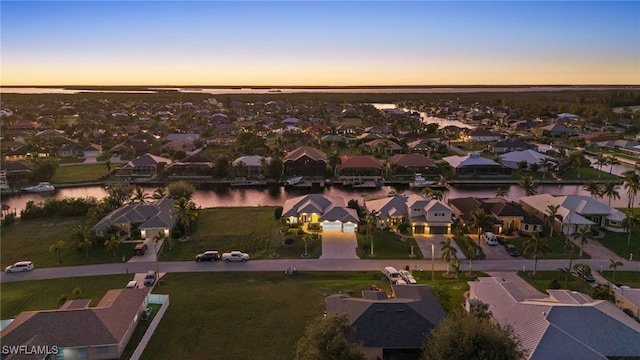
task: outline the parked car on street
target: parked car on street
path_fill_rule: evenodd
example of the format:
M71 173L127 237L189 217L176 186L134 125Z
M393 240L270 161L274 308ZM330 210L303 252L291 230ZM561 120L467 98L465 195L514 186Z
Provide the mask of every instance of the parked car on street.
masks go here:
M6 267L5 270L7 273L20 272L25 272L33 270L34 266L32 262L30 261L21 261Z
M212 262L220 259L219 251L215 251L211 250L210 251L206 251L200 254L196 255L195 259L197 262L206 261L212 261Z
M236 261L240 261L245 262L250 259L249 258L249 254L240 252L241 251L232 251L228 253L223 253L221 259L227 262Z
M505 249L509 254L509 255L513 257L517 257L520 256L519 252L515 246L511 244L505 244Z

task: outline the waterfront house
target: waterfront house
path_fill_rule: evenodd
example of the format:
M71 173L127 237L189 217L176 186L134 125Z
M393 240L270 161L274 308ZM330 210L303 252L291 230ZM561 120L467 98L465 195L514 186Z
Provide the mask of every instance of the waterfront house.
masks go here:
M605 300L595 300L583 293L567 290L547 290L548 296L542 294L538 297L526 297L513 282L496 277L481 277L474 281L468 281L470 292L465 307L468 311L479 302L487 304L493 319L502 326L509 326L520 340L529 360L556 359L609 359L636 358L640 352L640 324L617 308L613 303Z
M558 123L548 125L532 129L531 132L539 136L548 136L553 137L566 136L570 137L571 136L576 136L577 134L575 131L563 125Z
M95 307L89 307L91 300L68 300L57 310L23 311L2 330L0 337L3 347L17 347L22 346L26 349L44 349L54 352L54 346L58 351L57 355L27 353L26 351L7 356L7 359L17 360L38 359L120 359L148 304L149 287L138 288L109 290Z
M454 156L444 157L443 160L445 161L452 167L455 174L460 177L470 177L477 176L481 177L494 176L507 176L511 174L511 169L503 166L495 161L483 157L478 153L473 153L473 152L465 156Z
M500 134L495 133L480 127L476 127L478 128L473 129L466 134L463 138L464 141L471 142L495 142L500 140L503 136Z
M346 207L344 199L335 197L329 197L319 194L310 194L286 200L283 209L282 216L288 225L303 224L320 224L322 231L342 231L346 233L354 233L357 229L359 219L356 210Z
M527 169L531 169L532 165L538 166L538 172L546 172L550 170L545 168L541 165L545 158L552 163L553 168L557 167L557 161L553 158L533 150L525 150L523 151L515 151L507 153L500 155L500 160L503 166L513 169L519 169L521 163L527 163Z
M473 220L472 213L480 209L492 218L492 227L491 231L499 234L511 230L527 234L542 231L543 227L542 221L526 211L518 204L514 203L498 198L493 198L481 199L472 197L449 199L448 204L454 212L455 216L464 223L470 225Z
M362 291L362 298L355 298L345 294L336 294L329 296L325 299L327 314L334 314L346 313L350 324L354 329L354 341L361 344L366 359L377 360L375 359L415 358L419 357L428 334L445 318L445 312L431 288L426 285L391 285L394 297L389 297L385 291L369 290Z
M173 162L165 168L165 173L169 174L169 177L176 179L182 177L203 177L210 178L211 176L214 165L214 157L205 152L197 149L194 153L179 161Z
M265 176L265 168L271 161L270 157L265 158L265 157L257 155L247 155L238 158L233 161L232 164L236 176L249 177L253 178Z
M531 144L523 141L519 139L504 139L506 140L501 140L491 145L491 151L494 153L499 154L516 151L535 150L538 148L537 145Z
M379 220L378 227L396 226L403 222L407 222L411 224L413 234L450 234L453 214L453 210L442 201L428 199L421 195L412 194L410 195L398 195L374 200L366 201L365 206L369 212L376 211Z
M149 180L154 178L165 169L166 166L171 164L173 160L157 156L147 153L130 161L125 165L116 170L116 174L117 178L130 180L134 179Z
M142 239L152 239L157 235L162 234L168 237L179 219L172 215L175 200L166 198L163 198L147 204L139 203L129 203L111 212L97 223L92 229L98 236L105 236L105 232L109 227L113 226L117 227L120 231L130 237L134 230L139 230Z
M414 154L398 154L388 159L387 163L391 168L394 175L406 174L425 173L433 172L437 167L434 161L424 155Z
M388 139L376 139L365 143L364 144L365 149L370 153L384 154L397 153L401 152L403 150L401 146L394 142Z
M327 155L323 151L307 146L302 146L288 153L284 159L284 173L288 176L324 176L326 171L327 159Z
M353 183L369 181L373 181L377 183L382 181L382 170L383 166L379 160L369 156L351 156L345 155L340 158L340 163L336 165L336 179L344 183Z

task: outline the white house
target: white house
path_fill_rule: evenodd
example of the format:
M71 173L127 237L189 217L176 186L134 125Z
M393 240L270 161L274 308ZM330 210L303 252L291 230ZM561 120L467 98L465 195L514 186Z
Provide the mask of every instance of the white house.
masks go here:
M515 151L504 154L500 156L501 162L503 166L513 169L519 169L519 164L523 161L527 163L527 167L529 170L534 163L539 167L538 171L541 172L549 171L540 165L544 159L548 159L552 164L553 168L557 166L557 162L551 157L538 152L533 150L525 150L523 151Z
M410 223L414 234L450 234L453 212L451 208L442 201L427 199L420 195L412 194L407 196L402 195L367 201L365 205L369 211L376 211L380 220L379 226L395 226L402 222L406 222Z
M359 220L358 215L356 210L345 206L343 198L329 197L319 194L310 194L286 200L283 209L282 216L288 224L307 223L319 223L323 231L342 231L346 233L351 233L356 232Z
M500 140L503 136L500 134L494 133L488 130L483 128L477 127L469 132L465 137L464 135L464 140L470 142L495 142Z

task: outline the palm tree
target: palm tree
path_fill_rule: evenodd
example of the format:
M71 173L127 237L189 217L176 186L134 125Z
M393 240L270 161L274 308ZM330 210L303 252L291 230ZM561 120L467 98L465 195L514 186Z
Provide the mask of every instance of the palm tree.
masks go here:
M547 240L539 237L538 233L532 233L530 238L524 243L524 253L531 253L534 259L534 269L532 275L534 277L536 277L538 256L540 255L544 255L551 250L547 244Z
M588 192L589 192L592 197L597 198L602 196L603 194L603 184L594 181L590 181L590 182L585 185L584 185L583 189Z
M590 164L587 159L586 159L581 155L577 156L574 156L571 160L571 165L575 166L578 170L577 174L577 178L580 179L581 177L581 172L580 170L584 167Z
M87 259L89 258L89 251L92 247L93 246L93 242L90 239L86 238L83 241L78 244L78 247L81 249L85 251Z
M426 187L421 190L421 195L425 196L426 197L430 197L433 191L431 188L427 187Z
M133 194L131 198L131 202L135 203L136 202L143 204L146 204L147 202L151 197L147 194L145 193L143 188L138 186L139 187L136 187Z
M553 230L555 223L556 218L562 222L563 220L562 215L558 214L558 210L560 207L560 205L547 205L547 212L548 216L545 219L545 224L549 226L550 228L550 239L553 235Z
M612 169L614 165L619 165L622 163L614 156L612 155L607 157L607 162L610 167L609 173L611 176L612 172Z
M450 272L451 262L453 261L457 261L457 249L451 245L451 238L447 238L446 241L440 241L441 247L440 246L441 259L447 263L447 276Z
M618 191L615 183L606 183L602 188L601 196L605 196L608 197L609 201L608 200L608 205L611 206L611 200L612 198L616 199L620 199L620 195Z
M451 264L451 269L453 270L454 276L456 280L456 285L453 287L457 289L459 288L459 282L458 284L459 277L460 271L461 273L460 267L460 263L458 259L456 257L455 261Z
M434 200L442 201L444 196L442 192L442 191L435 190L431 192L431 198Z
M547 171L553 166L553 162L548 158L545 157L540 160L539 165L542 167L543 171L543 180L544 178L545 180Z
M564 288L566 289L568 287L568 283L569 277L571 274L574 250L575 245L574 244L570 239L567 239L567 246L569 250L570 258L569 267L566 269L570 270L566 273Z
M61 254L64 252L65 248L65 242L62 240L60 240L50 246L49 251L55 253L59 262L61 262Z
M483 209L478 209L471 213L472 217L471 223L477 230L477 249L479 253L480 247L480 236L483 230L488 227L493 225L493 217L485 212Z
M111 164L110 160L107 160L105 163L105 168L107 169L109 177L110 180L111 178Z
M598 179L602 178L601 177L601 170L602 166L606 166L608 163L608 158L603 153L599 153L596 158L596 162L595 163L598 167Z
M632 231L636 229L638 225L638 224L637 220L632 217L628 215L626 215L621 224L624 229L628 232L628 245L630 245L630 242Z
M157 188L156 188L152 196L152 199L159 199L166 198L168 195L168 191L167 187L159 187Z
M160 276L159 267L159 259L158 243L160 243L160 248L161 250L164 243L164 240L166 240L166 236L164 231L160 231L151 239L154 243L154 248L156 263L156 273L158 277ZM159 286L159 282L158 280L158 284Z
M472 266L472 260L474 260L476 256L476 252L478 251L477 246L478 245L469 238L470 241L467 242L467 246L466 248L465 255L469 261L469 270L467 274L469 276L473 275Z
M624 265L622 262L613 260L614 259L608 259L610 260L610 264L609 268L612 269L613 269L612 282L616 281L615 280L615 278L616 270L618 266L622 266Z
M105 248L106 246L107 251L113 250L114 256L115 258L116 254L116 250L119 248L120 244L120 241L113 236L112 237L104 242Z
M373 210L367 215L366 220L366 237L369 239L370 243L370 256L375 256L374 253L374 241L373 233L379 219L378 216L378 212L375 210Z
M172 216L177 216L178 220L182 227L183 231L183 235L186 235L187 231L192 224L196 221L198 217L198 213L193 202L184 198L179 198L173 205L173 209Z
M637 194L640 189L640 175L634 170L628 170L623 173L624 183L624 187L627 191L627 196L628 194L629 199L628 206L630 212L633 207L634 201Z
M498 198L504 198L507 194L507 190L503 189L500 187L499 187L495 189L494 193L497 199Z
M581 227L583 228L579 228L573 236L576 237L579 242L580 246L579 258L583 256L583 249L584 245L588 243L588 241L593 239L590 233L590 230L585 227Z
M537 192L535 189L537 185L537 181L533 180L532 176L528 175L524 175L521 179L518 184L518 186L524 190L526 196L531 196L536 194Z

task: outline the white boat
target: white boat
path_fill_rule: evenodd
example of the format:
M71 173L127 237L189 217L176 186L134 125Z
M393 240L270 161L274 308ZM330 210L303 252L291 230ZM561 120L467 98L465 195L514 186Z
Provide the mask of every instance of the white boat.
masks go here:
M0 190L3 191L10 190L10 187L7 180L6 175L6 170L1 170L0 173Z
M41 182L37 185L23 188L22 190L28 192L47 192L54 191L55 187L48 182Z
M430 185L432 185L436 183L436 181L433 181L427 180L423 177L421 173L416 173L415 176L414 181L410 182L409 185L410 187L415 188L426 187Z
M285 181L285 186L292 186L296 185L302 181L303 177L301 176L299 177L294 177L289 179Z

